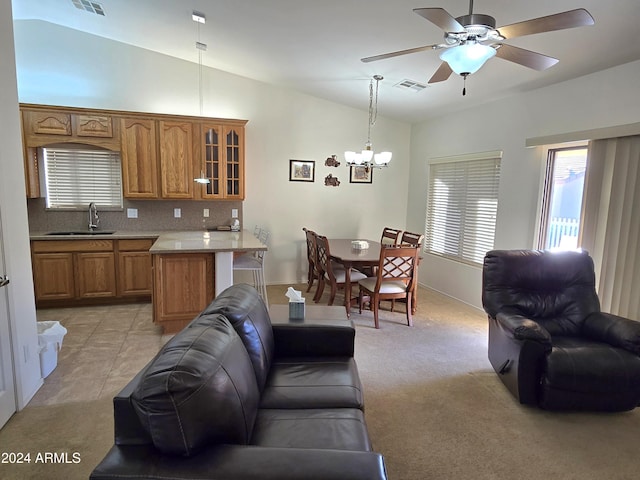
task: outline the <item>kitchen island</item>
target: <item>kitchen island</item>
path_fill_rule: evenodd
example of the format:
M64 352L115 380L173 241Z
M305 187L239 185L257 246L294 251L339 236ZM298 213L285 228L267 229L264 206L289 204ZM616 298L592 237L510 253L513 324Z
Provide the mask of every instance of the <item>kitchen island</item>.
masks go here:
M243 230L238 232L222 231L210 231L174 232L161 234L148 252L152 254L153 276L153 290L152 297L154 322L162 326L165 333L175 333L185 326L212 301L215 296L233 284L233 256L246 252L259 251L268 249L250 231Z

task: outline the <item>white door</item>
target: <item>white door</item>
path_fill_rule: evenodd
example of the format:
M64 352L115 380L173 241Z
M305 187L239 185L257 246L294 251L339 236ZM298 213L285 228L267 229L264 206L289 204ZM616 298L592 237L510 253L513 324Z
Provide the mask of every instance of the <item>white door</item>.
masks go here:
M13 372L13 366L8 308L8 300L9 280L4 269L4 257L2 227L2 219L0 215L0 429L16 411L16 403Z

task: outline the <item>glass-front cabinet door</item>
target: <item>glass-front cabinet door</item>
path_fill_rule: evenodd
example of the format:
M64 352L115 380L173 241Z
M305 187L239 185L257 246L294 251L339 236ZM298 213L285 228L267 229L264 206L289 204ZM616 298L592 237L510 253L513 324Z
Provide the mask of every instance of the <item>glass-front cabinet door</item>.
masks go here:
M202 162L204 176L209 179L210 183L202 185L201 198L212 199L223 199L244 200L244 126L238 126L208 124L202 124L202 139L203 143Z

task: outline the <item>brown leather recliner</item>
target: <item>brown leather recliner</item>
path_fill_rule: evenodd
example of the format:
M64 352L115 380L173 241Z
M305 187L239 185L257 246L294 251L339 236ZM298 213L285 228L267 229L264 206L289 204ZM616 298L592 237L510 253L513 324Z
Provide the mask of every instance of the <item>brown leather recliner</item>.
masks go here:
M577 410L620 411L631 410L640 404L640 322L601 312L595 288L594 264L587 252L556 252L533 250L495 250L487 253L484 260L482 302L489 319L489 360L504 384L521 403L535 405L551 410Z

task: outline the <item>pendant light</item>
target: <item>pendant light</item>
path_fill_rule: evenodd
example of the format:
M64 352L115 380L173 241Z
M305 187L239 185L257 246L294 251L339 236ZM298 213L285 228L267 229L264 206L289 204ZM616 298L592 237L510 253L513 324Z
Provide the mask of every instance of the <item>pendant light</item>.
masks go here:
M345 151L345 159L347 166L364 166L367 170L370 168L382 168L387 166L392 157L392 153L388 151L378 153L374 153L371 141L371 127L375 124L377 117L378 89L378 84L384 78L380 75L374 75L369 85L369 115L367 141L364 147L360 152L350 151ZM374 94L373 81L375 80L375 97Z
M205 24L206 18L204 14L193 10L192 17L193 21L197 23L197 33L198 39L195 44L196 48L198 51L198 74L199 100L200 116L203 116L203 101L202 78L202 52L207 50L207 45L201 42L200 41L200 24ZM201 184L208 184L211 182L209 178L204 175L204 171L201 171L200 177L194 178L194 182Z

